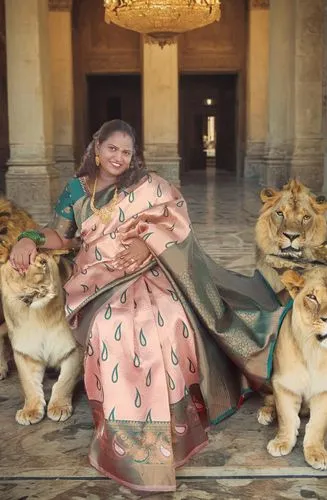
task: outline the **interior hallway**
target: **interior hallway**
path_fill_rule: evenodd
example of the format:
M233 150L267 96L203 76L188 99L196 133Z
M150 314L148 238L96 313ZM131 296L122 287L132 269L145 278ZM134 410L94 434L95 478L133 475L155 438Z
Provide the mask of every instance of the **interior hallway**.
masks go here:
M46 419L36 426L20 427L14 420L15 413L22 403L16 374L12 373L7 380L0 382L0 424L1 434L0 457L0 499L5 500L59 500L115 500L147 498L158 500L211 500L244 499L268 500L327 499L326 471L318 472L307 466L303 458L302 447L304 424L302 423L298 444L291 455L280 458L272 458L266 451L266 443L274 435L276 427L261 427L256 420L256 410L259 404L259 399L254 397L245 402L240 411L214 428L210 435L210 444L205 450L194 458L182 469L177 471L178 489L175 494L167 493L149 494L144 497L98 475L96 471L88 465L87 454L92 432L91 415L81 383L77 391L74 414L67 422L58 424ZM207 252L222 265L249 274L254 266L253 228L260 205L258 194L260 188L252 183L237 183L230 178L222 175L215 179L213 175L192 174L182 186L182 190L187 200L195 231ZM48 379L47 386L53 382Z

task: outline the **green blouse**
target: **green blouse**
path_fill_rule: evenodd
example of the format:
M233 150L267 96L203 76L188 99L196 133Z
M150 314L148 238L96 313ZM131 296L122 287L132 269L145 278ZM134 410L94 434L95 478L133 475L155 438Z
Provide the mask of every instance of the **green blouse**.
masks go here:
M73 239L81 230L82 223L92 215L93 213L90 207L90 194L85 177L74 177L67 183L55 206L55 210L53 220L46 226L55 230L62 237L66 239ZM111 186L96 193L95 198L95 205L100 208L111 200L115 190L115 186Z

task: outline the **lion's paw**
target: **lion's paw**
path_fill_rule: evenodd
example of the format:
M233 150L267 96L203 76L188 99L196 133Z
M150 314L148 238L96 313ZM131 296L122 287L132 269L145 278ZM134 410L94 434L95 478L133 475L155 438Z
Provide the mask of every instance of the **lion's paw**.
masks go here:
M263 406L258 410L257 415L257 419L260 424L266 426L272 423L276 416L276 412L274 407L268 406Z
M268 442L267 449L269 453L269 454L275 457L283 456L289 454L292 450L295 444L291 440L287 439L277 438L276 436L276 438Z
M60 421L62 422L70 418L73 412L73 408L71 402L54 402L49 404L47 411L47 417L54 421Z
M16 412L16 421L21 425L26 425L35 424L39 422L43 419L44 415L44 407L42 406L36 406L38 407L30 408L25 408L25 407L21 409Z
M318 447L311 446L310 447L304 448L304 453L305 459L308 464L315 469L320 470L326 470L327 468L327 451L322 447L316 446Z

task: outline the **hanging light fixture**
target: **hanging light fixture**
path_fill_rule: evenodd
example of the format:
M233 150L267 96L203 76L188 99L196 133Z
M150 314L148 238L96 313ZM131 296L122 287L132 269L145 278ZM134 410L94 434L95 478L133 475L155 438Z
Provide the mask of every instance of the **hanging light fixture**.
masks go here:
M171 41L177 35L198 28L200 28L219 20L221 15L220 6L220 0L104 0L105 14L105 22L112 23L124 28L148 35L152 40L156 41L162 46Z

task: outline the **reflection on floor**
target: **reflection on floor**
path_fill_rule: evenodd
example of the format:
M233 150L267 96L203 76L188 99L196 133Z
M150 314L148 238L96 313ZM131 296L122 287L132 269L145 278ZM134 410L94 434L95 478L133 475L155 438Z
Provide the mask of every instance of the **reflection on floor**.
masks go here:
M13 372L6 381L0 382L0 400L1 404L0 421L1 435L0 458L0 499L5 500L33 499L42 500L79 500L83 499L98 500L136 500L144 497L100 476L88 465L87 454L92 431L91 417L82 385L77 389L74 416L65 423L56 424L46 419L36 426L22 427L15 423L14 416L21 402L17 376ZM303 459L302 446L304 423L302 424L298 443L291 455L275 459L269 456L265 445L274 434L276 427L261 427L256 420L256 413L259 403L258 397L251 397L235 415L224 421L211 432L209 446L182 469L177 471L178 489L175 494L151 494L145 497L157 500L203 500L288 499L327 499L327 485L326 472L318 472L307 466ZM250 183L238 183L228 178L220 178L195 176L184 183L182 190L188 201L191 218L202 245L213 258L224 266L249 274L254 266L253 226L260 206L258 195L259 187ZM47 386L53 382L48 379Z

